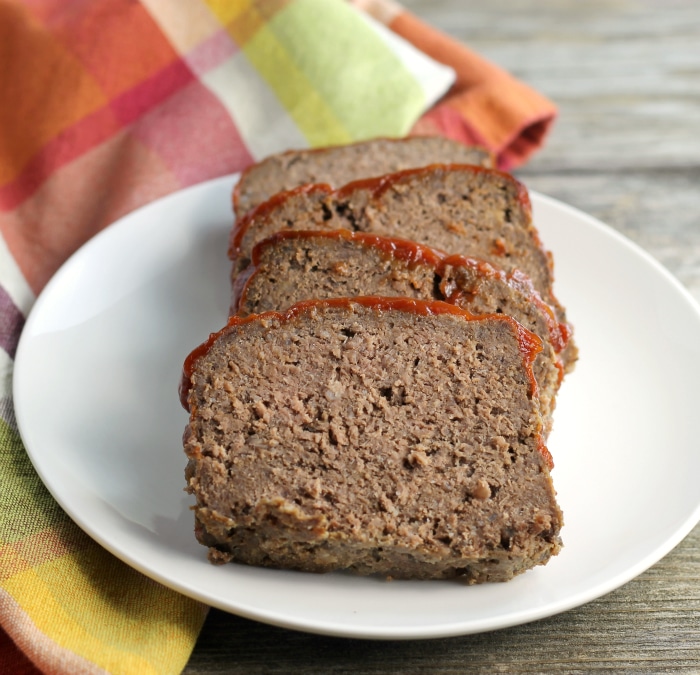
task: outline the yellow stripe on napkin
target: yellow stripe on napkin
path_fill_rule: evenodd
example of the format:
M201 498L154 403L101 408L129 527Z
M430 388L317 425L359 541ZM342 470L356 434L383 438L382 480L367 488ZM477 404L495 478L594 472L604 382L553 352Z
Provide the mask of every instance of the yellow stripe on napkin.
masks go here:
M4 421L0 419L0 459L5 467L11 467L12 479L0 493L3 511L13 516L0 522L0 557L2 561L0 587L20 606L37 630L63 649L75 653L111 673L132 673L160 675L180 672L187 662L205 615L205 606L156 583L126 565L89 539L64 513L55 503L37 476L23 448L19 435Z
M240 1L233 4L207 0L208 5L265 84L269 87L311 146L335 144L377 136L399 136L407 133L417 118L432 101L427 100L426 87L406 65L404 55L398 53L397 46L366 18L343 0L280 0L270 3ZM443 91L447 89L452 78L450 70L433 63L433 76L444 81Z
M256 32L243 49L245 55L261 77L265 80L290 116L311 145L319 143L327 143L331 144L349 142L351 137L324 98L315 88L302 66L298 65L286 49L272 25L266 25Z

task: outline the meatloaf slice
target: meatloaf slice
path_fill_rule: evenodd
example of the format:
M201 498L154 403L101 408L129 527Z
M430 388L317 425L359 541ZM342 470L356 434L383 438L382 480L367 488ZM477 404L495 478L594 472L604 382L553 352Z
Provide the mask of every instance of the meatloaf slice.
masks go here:
M374 297L299 303L285 312L231 318L227 326L194 351L186 361L181 394L191 414L184 436L187 488L195 497L196 538L208 548L210 560L319 572L338 570L403 578L462 578L468 582L505 581L558 553L562 520L550 476L550 459L541 435L542 425L531 364L541 341L511 318L497 315L476 318L448 303Z
M460 256L451 256L414 242L345 230L331 231L290 231L286 229L259 243L253 249L251 265L240 277L232 309L242 315L284 309L301 300L371 295L408 297L429 300L445 300L476 314L503 313L513 317L543 340L543 346L534 363L534 371L540 390L541 405L547 431L551 428L551 418L564 367L558 356L566 343L568 328L557 323L553 310L543 302L526 277L517 273L507 275L486 262Z
M436 163L463 163L490 167L495 164L491 153L479 147L465 145L443 137L431 136L398 139L378 138L347 145L324 148L289 151L267 157L243 172L233 194L234 211L239 217L276 194L309 183L327 183L335 187L357 180Z

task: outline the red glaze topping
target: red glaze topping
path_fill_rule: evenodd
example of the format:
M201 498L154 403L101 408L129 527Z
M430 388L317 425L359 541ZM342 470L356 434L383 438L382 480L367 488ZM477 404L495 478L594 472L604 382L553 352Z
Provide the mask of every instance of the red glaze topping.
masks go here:
M487 174L499 176L515 186L517 201L531 219L532 211L531 204L526 187L510 174L498 170L472 165L454 164L435 164L425 167L409 169L377 177L354 181L334 190L329 184L310 184L279 193L248 213L236 223L231 234L229 256L233 260L239 254L241 242L251 222L270 213L279 205L296 194L308 194L319 193L328 198L334 198L339 200L348 199L357 191L366 190L370 192L370 200L375 200L381 197L382 193L396 185L406 181L410 182L414 176L420 176L433 173L458 171L475 174ZM532 232L537 245L542 249L542 243L536 231L533 227Z
M317 238L340 239L363 246L376 248L387 259L400 259L407 263L411 268L420 265L427 265L436 270L446 254L430 247L407 240L342 229L338 230L282 230L259 242L254 246L251 256L251 264L234 280L232 291L231 313L236 313L244 301L250 279L254 276L260 263L261 254L266 249L284 239L312 239Z
M541 340L512 318L502 314L475 316L469 312L454 305L440 301L427 301L414 299L367 296L363 297L302 301L283 312L268 312L241 317L236 315L230 317L226 326L217 332L210 334L209 338L190 353L184 363L181 383L179 388L180 400L185 410L189 410L188 396L191 385L191 380L197 361L208 353L218 338L229 331L245 324L263 319L274 319L283 323L316 309L349 307L356 305L372 308L380 312L394 311L409 312L424 316L448 314L470 321L480 321L491 319L508 323L516 334L520 352L530 385L530 396L537 397L538 387L533 371L533 364L537 355L542 349ZM538 443L538 450L547 463L549 469L553 468L552 458L540 436Z
M283 230L260 242L254 247L251 258L253 265L258 265L260 261L260 251L284 239L304 238L309 239L317 237L331 239L341 239L351 242L356 242L362 246L378 248L387 258L402 260L412 266L423 264L436 268L447 255L443 252L410 240L340 229L336 230Z
M277 156L283 157L295 154L311 155L320 154L329 150L329 147L320 147L305 149L292 149L278 154ZM234 188L232 200L234 209L237 209L240 199L240 186L243 181L243 177L256 168L260 164L253 164L243 171L240 179ZM404 137L397 138L391 137L378 137L371 140L380 141L390 143L400 143L404 142L408 139ZM494 157L492 152L484 147L469 144L469 146L482 151L490 155L493 162ZM368 141L359 141L350 145L363 145ZM413 139L421 136L412 136Z
M508 274L492 265L486 261L462 255L450 255L438 250L412 241L340 229L342 230L283 230L260 242L253 248L251 265L236 278L233 286L231 312L235 313L242 303L245 295L248 282L255 273L260 262L261 251L283 239L311 239L318 237L356 242L360 245L379 249L386 258L403 260L411 266L424 265L430 266L439 277L445 277L445 267L468 267L476 270L479 275L488 279L495 279L507 284L526 296L537 306L546 322L549 339L556 353L560 353L567 344L571 332L568 326L557 321L554 311L551 306L544 302L526 275L517 270ZM459 289L448 289L441 283L441 289L447 301L454 304L466 293Z
M217 339L233 328L262 319L275 319L282 323L290 321L303 314L317 309L350 307L356 305L373 308L379 312L394 311L410 312L425 316L448 314L456 316L468 321L480 321L492 319L509 323L518 337L520 351L528 370L532 396L537 395L537 384L532 371L532 364L536 356L543 349L540 338L525 328L514 319L504 314L489 314L476 316L467 311L456 306L442 301L430 301L398 297L365 296L350 298L336 298L324 300L311 300L299 302L283 312L271 311L244 317L234 315L230 317L226 326L220 330L211 334L206 341L194 349L186 358L183 369L183 380L180 391L183 407L187 408L186 398L190 387L190 381L196 362L208 353Z
M518 270L507 273L493 266L485 261L457 254L448 256L443 262L440 274L444 276L444 270L446 266L461 267L465 266L477 270L480 275L486 278L500 280L528 297L538 308L546 321L550 341L556 353L560 353L569 341L571 333L570 327L566 324L559 322L552 307L544 301L539 293L534 287L528 276ZM443 289L448 301L453 302L459 298L461 293L457 288L451 291Z
M427 166L408 169L377 177L354 181L334 191L333 196L339 199L348 199L356 190L368 190L371 194L371 199L377 199L386 191L396 185L406 181L410 182L414 176L421 176L427 174L446 173L457 171L467 173L499 176L516 187L516 198L521 207L531 216L532 210L528 192L524 185L510 174L498 170L475 165L452 163L436 163Z
M540 434L538 442L538 451L545 461L550 472L554 467L554 464L552 456L544 442L543 438Z
M517 270L507 274L486 261L462 255L450 255L438 250L413 241L346 230L303 230L299 231L283 230L256 244L252 253L252 268L257 267L260 263L261 251L284 239L306 238L311 239L317 237L332 239L340 239L379 249L387 258L403 260L411 266L428 265L440 276L444 276L444 271L447 266L460 267L469 267L476 270L480 276L490 279L497 279L512 286L525 295L539 308L546 320L549 334L549 340L558 354L566 345L570 336L570 328L565 324L559 323L551 306L544 302L526 275ZM236 307L240 304L237 300L243 296L246 283L256 270L249 267L237 278L232 306ZM453 302L459 297L460 291L446 292L443 287L448 302Z
M327 184L306 184L287 191L277 193L267 200L247 213L240 219L236 221L230 235L228 255L231 260L236 258L240 250L240 245L251 221L264 217L288 199L300 194L308 194L313 195L317 193L322 196L333 194L333 188Z

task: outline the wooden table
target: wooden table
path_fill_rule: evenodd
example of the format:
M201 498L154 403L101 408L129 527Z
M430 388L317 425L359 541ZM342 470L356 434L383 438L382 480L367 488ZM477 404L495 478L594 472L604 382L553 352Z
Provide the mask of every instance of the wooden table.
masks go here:
M671 271L700 302L700 2L689 0L495 0L484 2L452 0L405 0L404 5L433 25L448 32L547 95L560 106L560 117L545 149L518 175L530 188L560 199L604 221L643 247ZM379 642L321 637L271 627L212 610L185 673L189 675L221 673L568 673L700 673L700 526L658 564L620 589L583 607L534 623L490 633L427 641Z

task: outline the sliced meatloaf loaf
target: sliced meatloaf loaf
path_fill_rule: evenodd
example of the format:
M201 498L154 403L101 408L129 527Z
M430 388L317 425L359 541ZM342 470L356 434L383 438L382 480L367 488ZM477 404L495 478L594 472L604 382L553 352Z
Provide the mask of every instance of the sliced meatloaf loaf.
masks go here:
M284 309L301 300L371 295L408 297L429 300L445 300L477 314L502 313L513 317L543 340L543 349L535 359L534 370L540 390L541 405L547 431L551 428L551 415L564 368L558 357L567 340L568 328L557 323L553 310L543 302L527 278L520 274L507 275L486 262L460 256L450 256L415 242L344 230L332 231L287 231L280 232L254 246L251 266L240 275L232 309L242 315Z
M399 139L380 138L346 145L315 149L293 150L270 156L243 172L233 194L234 211L239 217L277 193L310 183L327 183L335 187L357 180L436 163L462 163L493 167L493 156L483 148L465 145L443 137L419 136Z
M511 318L497 315L476 318L448 303L393 298L355 298L300 303L286 311L231 318L228 325L187 357L181 394L191 413L183 444L189 461L186 473L188 489L195 497L196 534L214 563L233 562L319 572L338 570L403 578L462 578L468 582L503 581L547 560L559 551L562 516L555 499L531 364L541 341Z
M470 165L435 165L351 183L336 190L327 185L307 185L274 196L238 221L232 231L229 254L233 261L232 280L249 264L253 245L280 230L330 230L345 229L413 240L441 250L485 260L509 273L519 270L529 278L543 299L554 308L560 323L567 324L565 311L553 294L553 269L551 255L544 248L532 222L530 201L525 187L509 174ZM572 365L578 352L573 341L569 340L564 361Z

